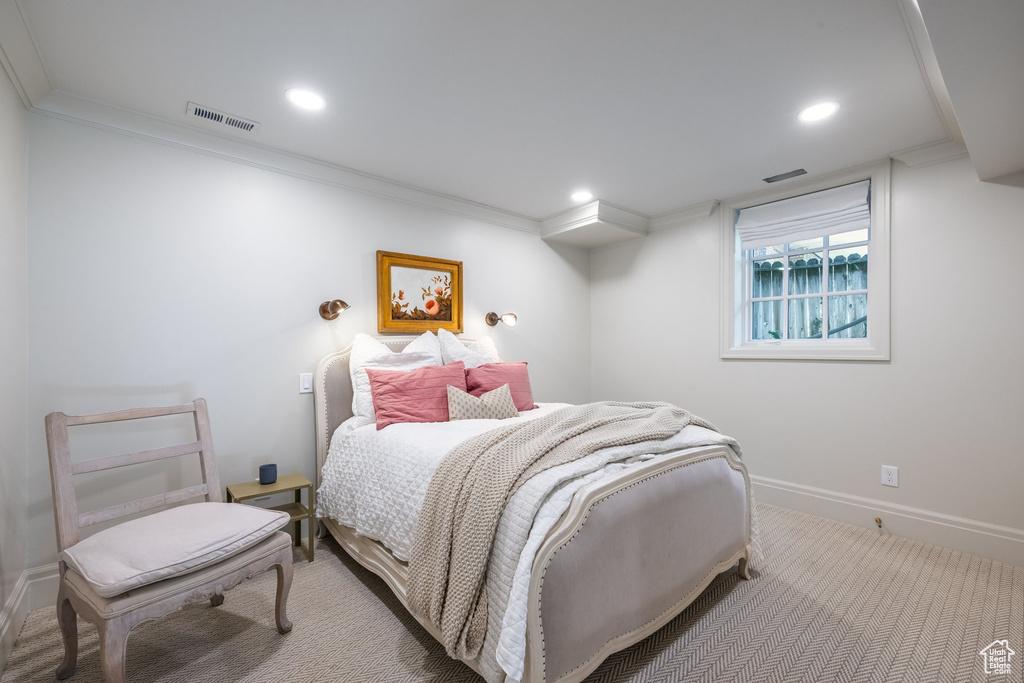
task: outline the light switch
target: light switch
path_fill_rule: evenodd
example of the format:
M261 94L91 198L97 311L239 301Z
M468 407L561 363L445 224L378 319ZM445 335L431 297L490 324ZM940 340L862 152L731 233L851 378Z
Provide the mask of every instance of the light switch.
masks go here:
M300 373L299 378L299 393L313 393L313 373Z

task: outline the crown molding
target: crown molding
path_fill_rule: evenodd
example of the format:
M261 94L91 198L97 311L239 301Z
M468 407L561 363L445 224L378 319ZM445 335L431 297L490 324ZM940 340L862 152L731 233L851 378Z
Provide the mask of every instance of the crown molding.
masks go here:
M912 168L920 168L970 156L964 143L951 140L945 140L930 143L890 154L890 156Z
M26 109L30 109L40 100L53 90L52 83L45 65L37 48L35 39L17 0L0 0L0 63L9 76Z
M566 243L589 248L645 236L652 230L668 228L710 215L719 202L714 200L650 218L635 211L600 200L569 209L539 221L535 219L464 199L426 190L330 163L246 141L234 139L218 133L115 107L55 90L38 100L29 110L39 115L141 139L206 156L408 204L440 211L498 226L538 235L547 241Z
M535 219L457 197L434 192L314 159L246 141L241 141L159 118L140 114L63 93L54 87L30 27L22 11L19 0L0 0L0 64L8 74L25 107L34 113L134 137L228 161L455 215L533 234L540 234L540 224Z
M940 71L938 62L917 0L898 0L898 5L925 84L950 139L954 142L963 144L964 140L953 106L950 96Z
M703 203L655 216L650 219L650 231L654 231L677 227L689 222L709 217L720 202L716 199Z
M541 233L539 222L534 219L471 201L407 185L345 167L246 141L235 140L219 134L110 106L54 90L31 109L34 113L96 128L256 168L443 212L533 234Z

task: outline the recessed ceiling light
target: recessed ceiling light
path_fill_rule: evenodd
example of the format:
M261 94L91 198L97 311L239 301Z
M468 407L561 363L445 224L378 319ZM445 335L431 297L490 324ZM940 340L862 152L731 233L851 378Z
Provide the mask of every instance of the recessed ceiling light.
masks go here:
M578 190L571 195L571 199L575 202L585 202L590 201L593 197L593 193L589 191L585 190Z
M294 105L307 110L322 110L326 105L326 100L320 95L314 92L304 89L298 88L293 88L286 91L286 97Z
M801 111L798 115L799 120L805 122L816 122L827 118L833 115L839 108L839 104L835 102L821 102L808 107Z

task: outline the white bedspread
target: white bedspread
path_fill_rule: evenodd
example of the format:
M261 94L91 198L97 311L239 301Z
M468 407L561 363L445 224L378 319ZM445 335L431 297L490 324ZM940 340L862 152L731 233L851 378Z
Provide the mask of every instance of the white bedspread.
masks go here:
M408 561L418 517L430 478L442 458L460 442L504 423L496 420L468 420L439 423L394 424L382 430L355 418L340 426L331 442L317 497L317 515L330 518L386 545L399 560ZM579 488L635 464L658 456L648 455L649 443L603 450L586 458L548 470L530 480L512 497L500 522L487 577L488 598L490 602L488 632L478 664L487 681L521 680L525 656L527 603L532 560L548 531L554 526ZM739 448L731 437L690 425L664 443L672 450L719 444L731 446L739 455ZM540 408L523 413L519 419L533 419L561 408L565 404L543 404Z

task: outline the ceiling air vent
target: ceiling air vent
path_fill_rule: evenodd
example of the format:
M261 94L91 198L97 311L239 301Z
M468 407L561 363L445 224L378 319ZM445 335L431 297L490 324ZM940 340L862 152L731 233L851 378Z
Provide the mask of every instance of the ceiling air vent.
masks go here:
M804 175L808 172L804 169L801 168L762 179L765 183L773 183L799 176Z
M187 110L187 114L198 118L214 127L228 126L249 133L254 133L259 130L260 124L255 121L249 120L191 102L188 102Z

